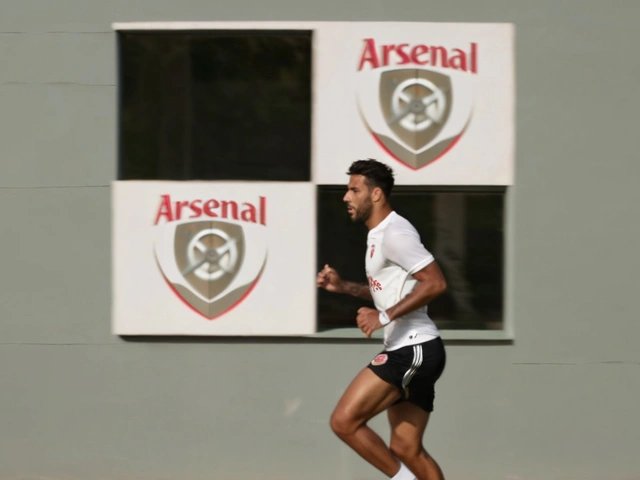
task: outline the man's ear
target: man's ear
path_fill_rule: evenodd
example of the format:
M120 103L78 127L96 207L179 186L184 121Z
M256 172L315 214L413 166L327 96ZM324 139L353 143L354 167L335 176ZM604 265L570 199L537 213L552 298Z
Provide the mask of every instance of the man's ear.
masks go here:
M383 195L382 191L380 187L375 187L373 190L371 195L374 202L378 202L382 200L383 199Z

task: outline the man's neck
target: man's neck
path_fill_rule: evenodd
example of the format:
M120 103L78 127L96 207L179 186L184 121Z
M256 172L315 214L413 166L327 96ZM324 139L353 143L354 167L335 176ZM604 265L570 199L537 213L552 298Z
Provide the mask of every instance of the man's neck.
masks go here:
M373 211L370 217L365 223L368 229L371 230L381 223L393 211L390 205L386 203L386 205L382 207L376 211Z

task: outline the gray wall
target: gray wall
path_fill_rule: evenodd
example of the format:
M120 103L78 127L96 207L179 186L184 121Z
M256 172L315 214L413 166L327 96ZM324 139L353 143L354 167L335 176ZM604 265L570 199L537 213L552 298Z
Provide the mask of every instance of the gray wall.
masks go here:
M436 411L424 440L451 480L623 480L640 479L640 354L637 346L640 330L637 312L640 230L638 218L640 163L637 155L640 64L637 60L639 6L637 2L473 0L442 2L363 0L293 1L116 0L4 1L0 10L0 216L2 223L0 294L0 480L247 479L361 480L383 478L336 440L328 427L328 414L349 380L379 349L379 344L355 342L233 342L165 343L125 342L110 335L110 181L116 177L115 37L110 27L112 21L193 20L389 20L515 22L517 31L517 168L512 217L515 246L509 272L513 282L514 344L448 343L449 363L438 390ZM386 436L385 418L372 422Z

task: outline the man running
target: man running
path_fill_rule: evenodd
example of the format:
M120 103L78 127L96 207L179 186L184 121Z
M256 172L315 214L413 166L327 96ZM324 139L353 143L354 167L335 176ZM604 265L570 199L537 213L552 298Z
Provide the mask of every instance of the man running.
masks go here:
M336 270L327 265L318 273L317 286L331 292L347 294L373 301L376 309L360 308L357 313L357 324L367 338L377 329L384 328L384 349L356 376L339 401L331 417L331 427L335 434L363 458L393 480L445 480L440 467L422 446L422 439L434 404L434 386L444 370L446 359L445 349L436 326L427 313L427 305L446 290L446 281L432 254L422 245L418 232L411 223L394 211L388 202L394 183L393 171L386 164L371 159L354 161L347 172L350 178L344 200L349 215L353 221L364 222L368 229L365 265L368 285L342 280ZM389 448L366 422L386 409L391 429Z

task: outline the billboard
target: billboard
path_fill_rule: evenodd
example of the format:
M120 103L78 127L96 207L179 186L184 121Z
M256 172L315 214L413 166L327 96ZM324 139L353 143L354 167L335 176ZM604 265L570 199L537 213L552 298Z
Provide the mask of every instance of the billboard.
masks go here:
M127 181L112 183L113 243L113 330L118 335L184 334L189 335L300 335L315 333L315 236L314 187L308 183L269 183Z
M513 29L509 24L383 23L331 23L317 29L314 122L314 180L320 184L334 184L343 181L345 160L370 157L389 162L395 168L397 184L416 185L509 185L513 183L514 116Z
M144 31L241 30L248 32L270 30L311 32L311 137L305 181L224 181L117 180L112 184L113 260L113 333L121 335L304 335L317 333L316 249L317 187L347 184L345 172L352 160L374 158L392 166L397 186L511 186L514 181L515 115L514 25L497 23L348 22L153 22L113 24L116 30ZM224 119L241 129L243 138L252 133L244 121ZM271 155L263 162L277 161L278 155ZM181 165L179 157L171 165Z

